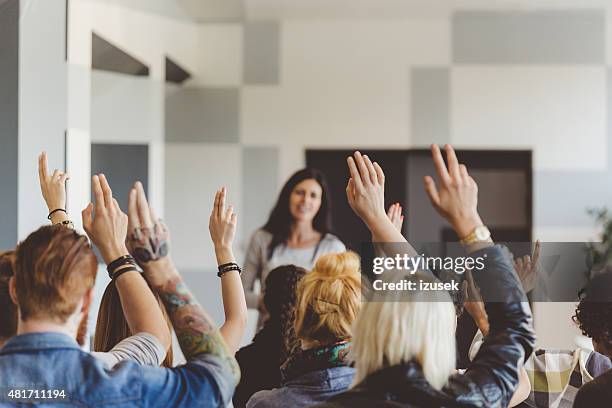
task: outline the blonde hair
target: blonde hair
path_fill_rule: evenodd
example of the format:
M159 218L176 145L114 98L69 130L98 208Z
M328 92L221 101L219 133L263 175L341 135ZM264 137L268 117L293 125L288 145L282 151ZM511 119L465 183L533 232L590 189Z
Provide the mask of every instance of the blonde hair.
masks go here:
M333 342L351 337L351 327L359 312L361 301L361 290L360 259L353 251L334 254L327 254L320 257L317 261L312 271L304 276L300 281L297 288L298 298L296 312L295 330L298 337L303 340L312 340L323 343Z
M448 379L454 372L456 364L456 349L455 338L456 316L454 306L449 294L443 291L386 291L384 299L374 299L363 306L359 316L354 325L351 358L355 363L356 372L352 385L360 383L370 374L383 368L411 361L417 362L422 368L424 376L431 386L439 390L446 385ZM399 282L406 277L406 272L388 271L383 278L385 282ZM435 278L421 274L413 275L413 279L434 282Z

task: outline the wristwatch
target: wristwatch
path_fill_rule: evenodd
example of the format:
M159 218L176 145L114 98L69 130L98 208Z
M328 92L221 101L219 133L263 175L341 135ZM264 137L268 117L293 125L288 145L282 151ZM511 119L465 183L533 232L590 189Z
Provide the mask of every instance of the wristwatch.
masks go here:
M487 227L483 225L475 227L472 232L465 237L460 240L461 244L467 245L476 243L489 241L491 237L491 233Z

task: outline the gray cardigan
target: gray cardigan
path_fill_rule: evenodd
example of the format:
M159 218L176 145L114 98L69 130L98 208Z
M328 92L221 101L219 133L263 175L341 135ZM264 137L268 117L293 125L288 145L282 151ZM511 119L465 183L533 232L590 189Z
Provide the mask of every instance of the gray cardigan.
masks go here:
M242 281L245 292L247 304L248 308L258 308L260 294L254 291L255 282L259 279L261 286L261 294L264 290L266 277L271 270L279 266L290 264L302 267L308 270L312 269L317 258L322 255L332 253L345 252L346 249L343 243L335 236L331 234L325 234L317 246L302 248L289 248L282 244L278 245L269 260L267 256L268 252L268 248L272 240L272 234L262 229L258 229L252 236L247 251L242 276Z

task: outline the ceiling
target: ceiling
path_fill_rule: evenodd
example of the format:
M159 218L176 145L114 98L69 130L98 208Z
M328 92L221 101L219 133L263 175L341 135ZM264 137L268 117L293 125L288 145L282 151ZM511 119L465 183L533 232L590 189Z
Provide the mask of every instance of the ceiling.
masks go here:
M295 19L299 20L378 19L438 18L448 16L456 9L513 10L560 9L567 8L610 8L612 0L91 0L100 2L111 3L126 7L159 14L176 19L202 23L209 22L229 22L249 20L282 20Z

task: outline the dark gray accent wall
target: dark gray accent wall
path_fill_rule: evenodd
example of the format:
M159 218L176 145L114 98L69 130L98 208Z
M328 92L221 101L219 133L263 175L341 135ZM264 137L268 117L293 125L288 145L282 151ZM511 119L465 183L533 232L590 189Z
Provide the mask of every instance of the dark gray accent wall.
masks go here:
M128 198L128 194L133 185L137 181L142 181L146 193L148 190L148 171L149 149L148 145L144 144L135 144L131 145L119 144L102 144L94 143L91 147L91 170L93 174L103 173L106 177L113 191L113 197L117 199L123 212L127 211Z
M0 199L0 250L14 247L16 243L18 234L18 127L18 91L19 69L19 16L20 4L19 0L5 0L0 2L0 184L1 188Z

